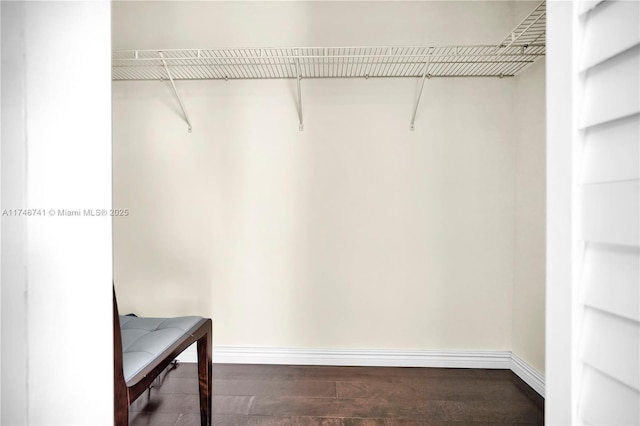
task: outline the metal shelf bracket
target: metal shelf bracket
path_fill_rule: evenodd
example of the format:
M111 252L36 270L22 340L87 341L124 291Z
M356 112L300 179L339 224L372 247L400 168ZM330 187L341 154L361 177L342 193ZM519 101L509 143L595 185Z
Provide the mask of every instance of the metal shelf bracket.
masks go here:
M415 130L415 121L418 109L422 95L426 79L432 77L428 72L431 59L431 48L429 54L425 63L424 69L422 77L422 81L414 109L411 121L410 130L413 131Z
M302 101L301 96L301 78L302 78L300 70L300 61L298 56L295 60L296 65L297 83L297 108L299 123L299 131L303 131L304 127L303 122ZM298 51L296 51L295 54L298 55Z
M183 112L184 118L188 125L188 132L191 133L192 131L192 126L188 115L180 96L178 92L171 74L164 57L163 52L158 52L161 59L165 71L170 81L175 95Z

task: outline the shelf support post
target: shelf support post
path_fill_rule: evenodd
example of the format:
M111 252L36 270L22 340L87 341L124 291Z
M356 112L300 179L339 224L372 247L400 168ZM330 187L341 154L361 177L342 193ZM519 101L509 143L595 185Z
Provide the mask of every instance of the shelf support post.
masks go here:
M299 121L299 131L303 131L304 126L303 125L302 99L301 98L301 77L300 68L299 57L296 57L296 62L297 84L297 109ZM298 53L296 50L296 56Z
M415 121L417 113L424 87L426 79L431 77L428 71L430 65L431 57L431 51L428 56L426 61L422 78L421 86L419 91L417 99L412 116L410 130L413 131L415 130Z
M162 61L163 66L172 86L175 95L183 112L184 118L188 125L188 132L191 133L192 131L192 126L189 117L178 92L171 74L164 57L163 52L159 52L159 55Z

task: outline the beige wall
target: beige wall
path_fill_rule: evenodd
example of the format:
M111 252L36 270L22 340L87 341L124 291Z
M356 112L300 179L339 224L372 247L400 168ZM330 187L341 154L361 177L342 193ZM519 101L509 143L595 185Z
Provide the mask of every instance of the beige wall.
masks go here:
M519 76L516 82L515 101L515 109L518 121L516 159L515 200L515 272L513 300L513 352L541 372L545 372L545 323L544 319L545 293L545 225L546 204L545 95L545 60L540 60Z
M510 2L488 1L355 1L181 1L117 1L113 3L113 45L115 49L198 48L304 46L368 46L446 44L493 44L502 40L521 18L520 13L532 10L539 2L524 2L515 11Z
M303 80L304 132L298 132L293 81L178 82L178 86L193 123L193 133L188 133L167 82L114 83L114 207L130 208L131 216L114 221L115 278L122 312L132 311L142 315L202 314L215 318L216 345L271 347L512 350L516 243L516 221L517 135L514 113L516 79L433 79L427 82L414 133L408 130L418 84L414 79ZM174 3L114 3L114 48L209 47L225 46L494 43L511 29L517 16L508 2L446 2L189 3L176 8Z

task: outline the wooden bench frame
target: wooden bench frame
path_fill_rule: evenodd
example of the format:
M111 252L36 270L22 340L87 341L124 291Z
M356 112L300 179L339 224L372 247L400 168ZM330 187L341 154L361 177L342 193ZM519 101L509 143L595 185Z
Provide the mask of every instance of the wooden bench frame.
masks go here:
M160 373L182 352L193 343L197 341L198 373L201 426L211 426L212 390L212 320L203 318L172 345L148 365L128 381L125 382L123 367L123 352L118 308L114 288L113 298L114 364L114 426L128 426L128 408L153 382Z

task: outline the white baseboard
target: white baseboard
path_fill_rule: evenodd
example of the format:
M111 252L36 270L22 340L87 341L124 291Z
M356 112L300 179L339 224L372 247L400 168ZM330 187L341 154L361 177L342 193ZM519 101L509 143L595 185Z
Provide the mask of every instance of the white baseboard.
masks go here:
M510 369L544 398L544 377L536 370L521 358L509 351L427 351L365 350L272 348L215 346L213 350L214 363L241 364L271 364L296 365L408 367L465 368L504 369ZM197 362L197 356L194 344L176 358L181 362Z
M511 353L511 365L510 369L539 394L543 397L545 397L545 385L544 376L529 364L520 358L518 355Z
M413 351L379 350L306 349L258 348L216 347L214 351L216 362L229 363L304 365L360 366L421 367L460 368L489 368L502 369L509 368L510 358L510 352L472 352L450 351Z

